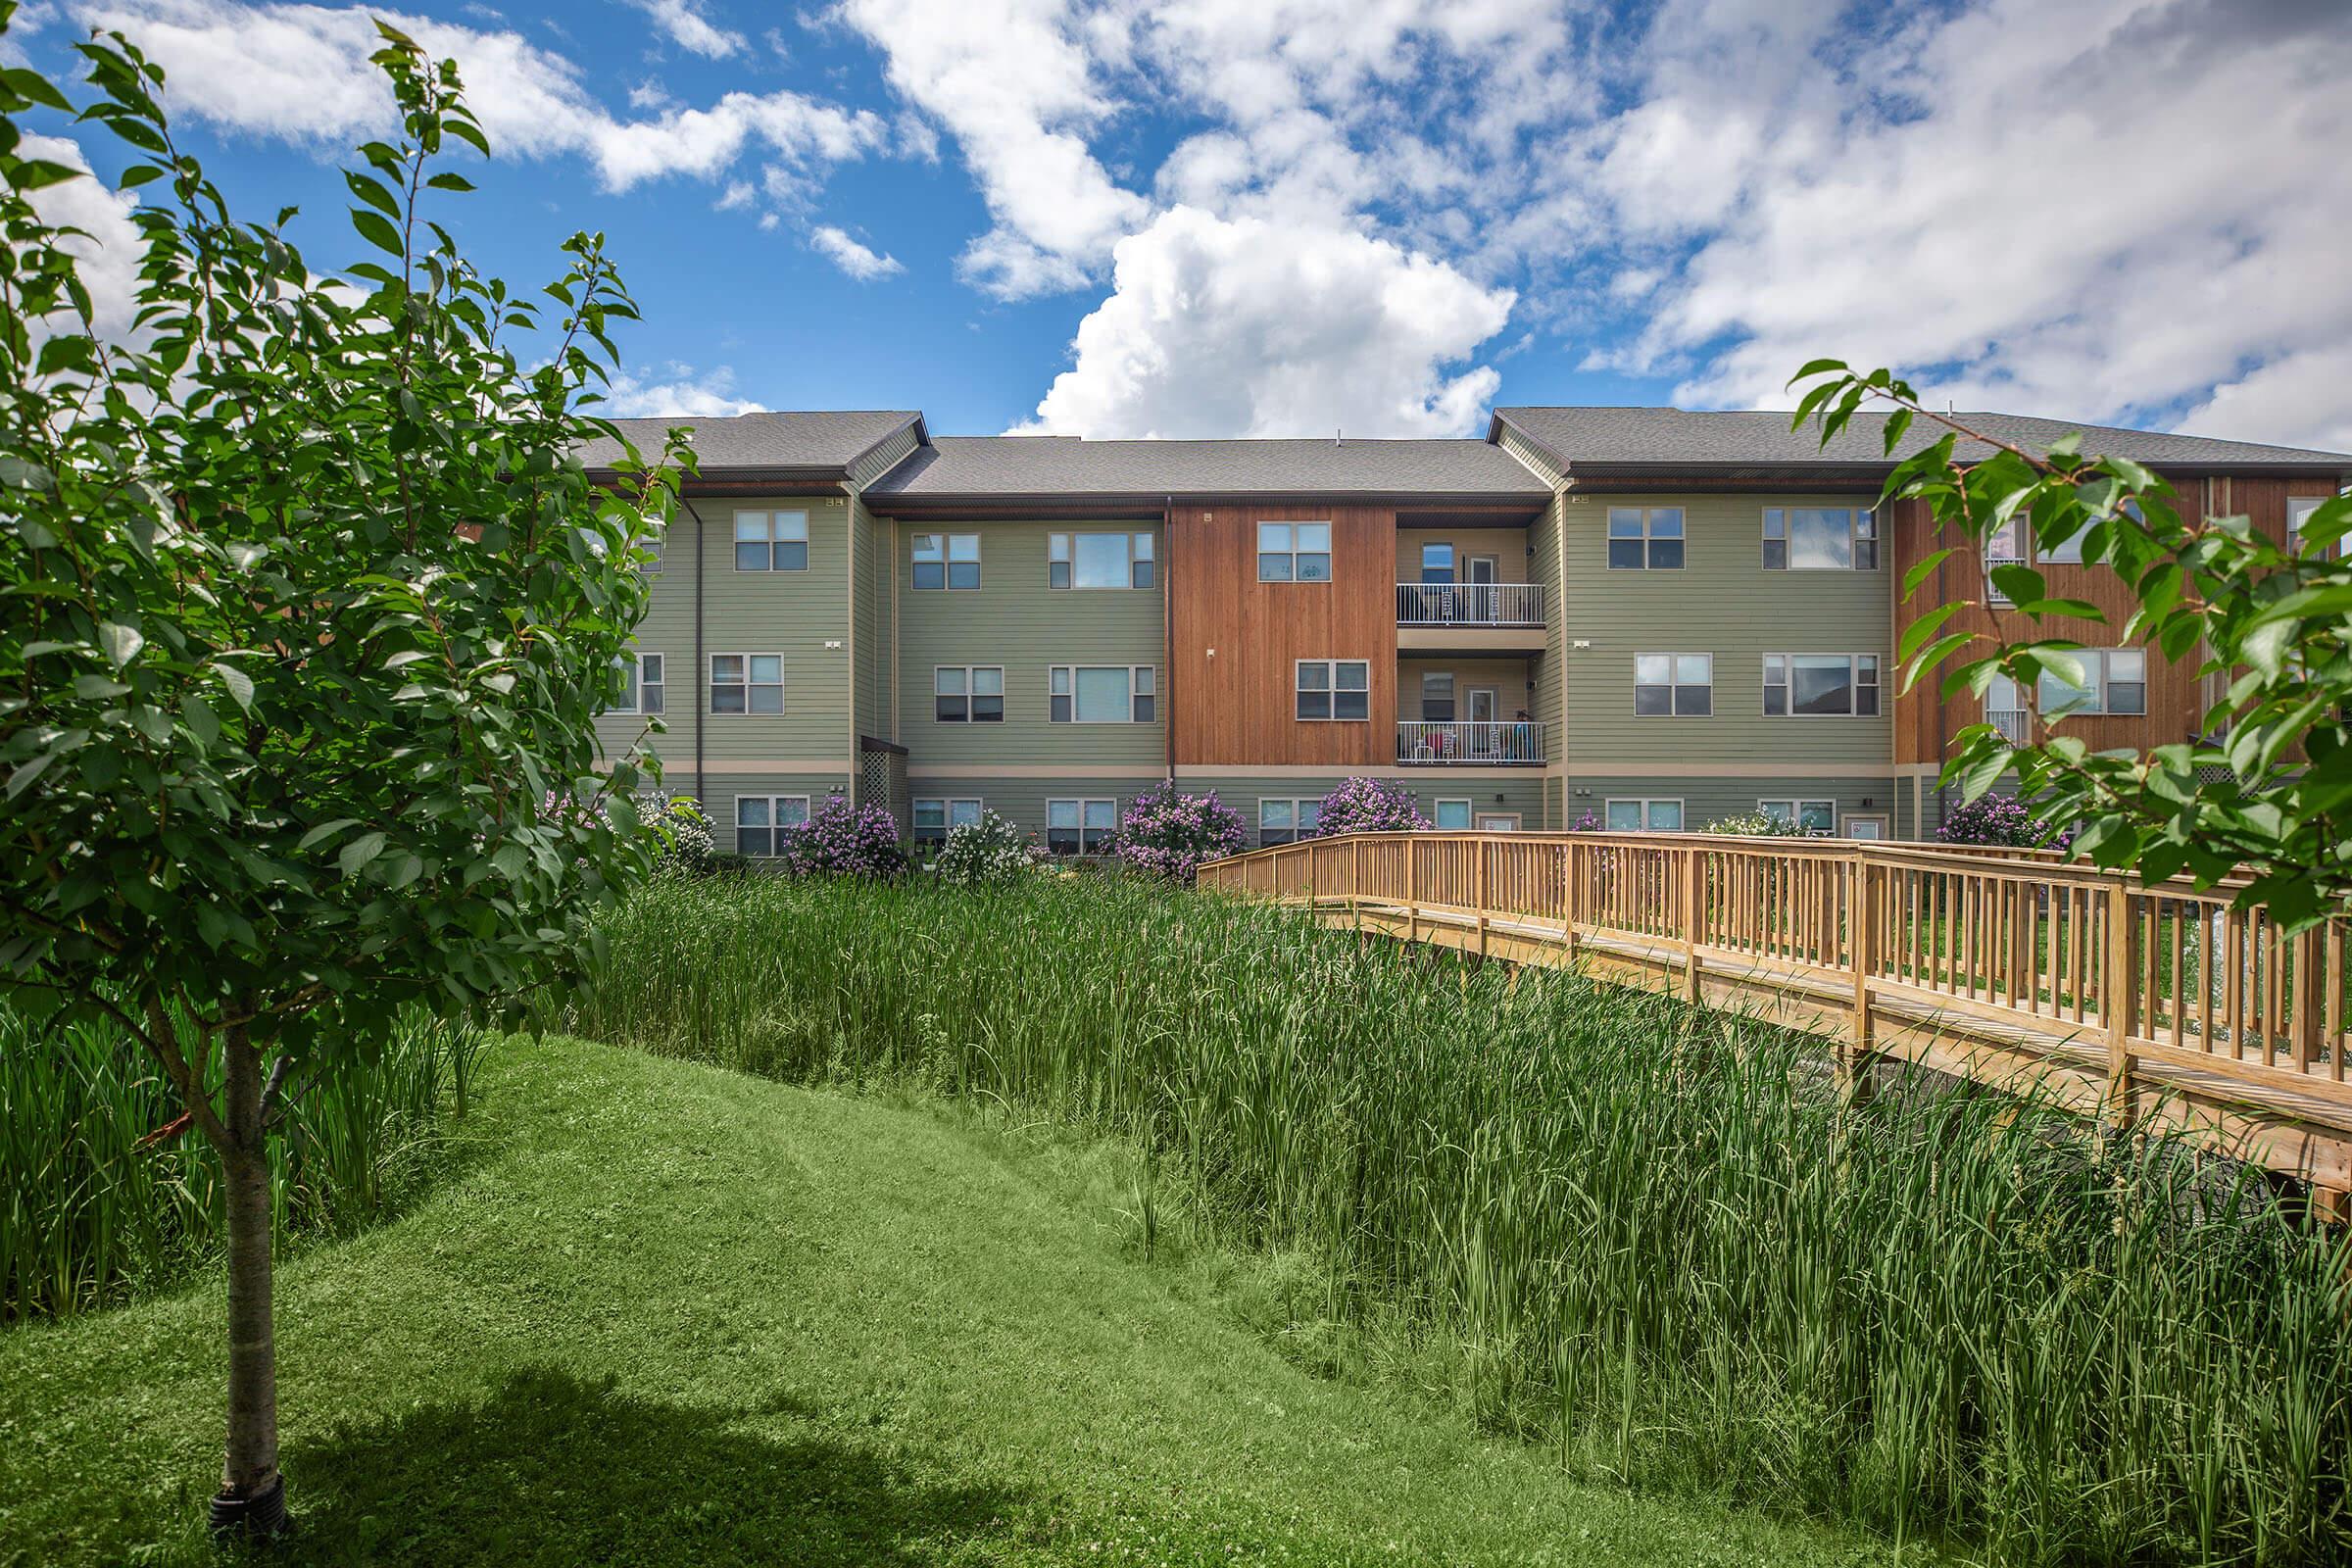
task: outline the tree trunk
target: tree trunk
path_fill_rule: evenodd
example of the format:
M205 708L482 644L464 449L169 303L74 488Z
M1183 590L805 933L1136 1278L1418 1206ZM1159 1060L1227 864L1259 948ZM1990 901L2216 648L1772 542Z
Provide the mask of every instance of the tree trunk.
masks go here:
M273 1534L285 1521L282 1479L278 1467L277 1410L274 1376L271 1175L266 1148L260 1053L242 1025L223 1032L226 1147L221 1150L226 1200L229 1358L228 1404L223 1484L212 1506L216 1530L260 1535Z

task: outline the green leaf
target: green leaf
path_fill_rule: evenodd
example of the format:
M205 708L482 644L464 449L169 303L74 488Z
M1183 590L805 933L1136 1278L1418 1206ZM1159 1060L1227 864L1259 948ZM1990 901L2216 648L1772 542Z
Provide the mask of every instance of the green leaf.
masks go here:
M405 257L406 248L399 232L389 220L377 213L364 209L353 209L350 214L353 226L365 240L396 257Z
M371 831L355 839L344 847L337 857L338 867L346 877L354 875L376 858L383 850L387 841L387 835L380 831Z
M134 626L109 621L99 623L98 632L99 644L113 664L119 669L128 664L145 646L145 637Z
M297 853L308 851L348 828L359 825L359 819L346 817L336 819L315 826L303 835L296 845Z
M255 689L251 678L233 665L216 662L209 666L210 672L218 678L242 710L251 711Z

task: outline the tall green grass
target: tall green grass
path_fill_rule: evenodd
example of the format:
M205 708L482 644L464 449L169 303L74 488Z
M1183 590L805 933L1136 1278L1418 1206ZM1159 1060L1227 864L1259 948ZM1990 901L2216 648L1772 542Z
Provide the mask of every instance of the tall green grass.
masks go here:
M193 1129L140 1149L140 1142L180 1114L177 1095L151 1059L97 1024L42 1029L35 1019L0 1007L0 1321L102 1306L179 1278L216 1251L224 1236L218 1162ZM305 1232L338 1233L368 1223L398 1204L423 1175L444 1109L460 1102L479 1041L468 1027L439 1024L419 1013L379 1054L347 1063L292 1099L280 1135L271 1141L277 1226L281 1240Z
M2344 1468L2352 1451L2352 1332L2346 1329L2348 1250L2273 1204L2260 1185L2158 1141L2094 1148L2061 1112L1993 1094L1900 1092L1842 1108L1820 1071L1815 1043L1572 976L1510 972L1326 930L1275 910L1089 878L993 892L744 881L662 886L609 921L609 951L579 989L547 1004L550 1025L795 1080L912 1082L1143 1140L1228 1245L1303 1250L1322 1262L1333 1323L1439 1365L1486 1423L1557 1446L1571 1467L1647 1484L1693 1485L1864 1523L1898 1538L1958 1538L2003 1562L2322 1562L2352 1550Z

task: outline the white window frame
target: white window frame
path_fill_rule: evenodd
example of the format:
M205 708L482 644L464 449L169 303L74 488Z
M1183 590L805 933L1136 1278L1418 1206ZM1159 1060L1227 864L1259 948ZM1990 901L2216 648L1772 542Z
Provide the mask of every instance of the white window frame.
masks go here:
M1252 524L1258 582L1328 584L1334 577L1333 524L1327 519L1261 519ZM1301 546L1298 531L1303 528L1322 528L1322 549L1311 549ZM1298 565L1301 559L1319 559L1323 563L1320 576L1301 576ZM1285 559L1287 575L1267 576L1267 561ZM1269 540L1281 539L1280 548L1269 548ZM1280 536L1268 532L1274 529L1285 530Z
M1294 722L1370 722L1369 659L1302 659L1294 661ZM1362 713L1342 716L1338 710L1342 695L1361 696L1365 708ZM1327 701L1329 710L1320 716L1299 712L1302 700L1319 695ZM1341 680L1341 669L1351 666L1361 668L1363 684L1359 687L1344 686ZM1309 666L1320 666L1329 677L1325 684L1309 687L1303 678Z
M2057 717L2092 716L2146 717L2149 679L2146 649L2070 649L2062 652L2082 663L2090 683L2091 703L2056 712L2047 675L2043 675L2037 695L2040 715L2045 723ZM2139 687L2139 705L2134 709L2118 709L2112 706L2111 690L2116 683L2115 664L2117 661L2137 661L2137 676L2122 679L2121 684ZM2007 676L1995 675L1984 699L1987 711L2001 708L1994 695L2005 690L2014 708L2023 710L2022 694Z
M639 563L640 573L648 578L662 574L663 565L666 528L650 531L639 543L647 558Z
M1257 842L1260 847L1305 841L1318 835L1320 797L1277 798L1261 796L1258 801L1257 823ZM1291 825L1287 831L1288 837L1267 839L1266 809L1269 806L1290 808ZM1316 813L1317 821L1311 826L1305 822L1305 815L1311 809Z
M1678 797L1604 797L1602 820L1604 831L1621 832L1678 832L1687 830L1688 814L1686 798ZM1638 809L1643 825L1633 829L1614 828L1608 824L1609 811L1621 805L1634 805ZM1655 828L1648 826L1652 808L1671 804L1676 809L1679 826L1673 828Z
M609 713L639 716L662 716L665 710L665 656L661 651L640 651L616 656L615 665L624 671L627 702L605 710ZM648 691L660 694L659 699L650 705L645 701ZM655 673L649 680L647 672L649 660Z
M1050 798L1046 801L1047 818L1046 846L1049 854L1080 857L1106 853L1099 846L1090 850L1087 846L1087 834L1092 833L1107 834L1115 831L1118 815L1118 802L1116 798L1086 797L1082 798ZM1079 842L1076 850L1058 850L1054 847L1053 834L1056 831L1053 823L1054 808L1057 806L1074 806L1078 808L1078 824ZM1103 828L1088 828L1085 819L1087 808L1108 806L1111 819L1110 826Z
M956 666L934 665L933 721L939 723L972 724L1004 722L1006 692L1004 665L975 665ZM964 705L964 715L958 719L942 716L940 703L951 698L959 699ZM979 717L976 705L983 696L994 696L1000 706L994 717ZM942 691L942 678L949 673L960 674L962 686L961 692ZM993 693L982 693L978 690L980 674L985 671L995 674L997 690Z
M1432 822L1435 829L1443 831L1474 831L1477 813L1474 799L1465 797L1440 797L1432 801ZM1463 814L1463 824L1457 828L1447 828L1442 819L1447 807L1459 807Z
M806 510L746 510L734 511L731 542L734 570L742 572L807 571L809 567L810 541L809 514ZM744 565L743 548L747 545L763 547L762 564ZM799 564L776 564L779 552L797 548ZM749 519L758 519L760 538L744 538L745 525Z
M1156 722L1156 666L1056 664L1048 667L1048 711L1050 724L1108 725ZM1128 677L1127 717L1112 719L1086 719L1077 715L1077 701L1080 673L1092 670L1122 670Z
M1880 535L1875 509L1867 507L1782 506L1762 508L1763 569L1773 571L1876 571L1881 564ZM1827 566L1799 565L1793 562L1793 533L1788 514L1799 512L1846 514L1846 562ZM1774 544L1780 545L1778 564L1774 560Z
M1604 570L1687 570L1689 548L1688 511L1682 506L1648 508L1609 507L1604 521ZM1636 564L1620 565L1614 558L1617 543L1639 544L1642 560ZM1659 564L1655 559L1657 545L1670 542L1680 547L1683 559L1671 564ZM1673 518L1674 533L1659 533L1656 527L1658 520L1669 514ZM1621 521L1630 521L1637 531L1620 535L1617 530Z
M916 843L940 843L958 826L978 821L986 809L984 799L976 797L917 797L910 801L910 834ZM927 828L923 820L925 808L938 808L941 821L936 829ZM958 822L959 808L970 808L965 821Z
M910 591L979 591L983 586L981 535L977 533L950 533L925 531L909 536ZM940 581L928 584L921 580L924 566L937 566ZM957 567L969 566L969 582L957 582ZM936 551L935 559L925 560L926 550ZM968 545L968 556L962 553Z
M2298 553L2303 547L2303 526L2318 508L2338 497L2331 495L2288 496L2285 501L2285 547L2289 554ZM2327 549L2330 553L2341 547L2342 540L2330 542Z
M810 813L810 798L808 794L790 795L764 795L746 794L735 796L733 809L735 835L732 846L735 854L755 858L771 858L781 853L780 834L788 827L807 823ZM754 825L751 830L767 832L770 836L768 849L764 851L748 851L743 848L742 834L748 829L742 818L742 808L747 803L756 801L766 805L769 820L764 828ZM798 805L798 820L788 823L782 820L783 808L787 804Z
M744 653L710 653L707 668L708 713L719 717L777 717L783 715L785 705L784 656L779 652ZM722 686L743 689L745 706L739 710L721 710L717 705L717 695ZM772 682L753 680L754 660L771 659L776 662L778 679ZM775 710L771 711L758 710L753 705L753 693L772 686L777 693ZM722 660L741 660L742 678L723 682L719 677L719 666Z
M1789 797L1761 799L1757 803L1758 810L1765 815L1785 821L1791 827L1806 831L1803 816L1807 807L1824 808L1829 824L1820 831L1826 836L1836 836L1839 818L1838 803L1834 799Z
M1713 657L1711 653L1696 652L1665 653L1652 651L1636 653L1633 711L1637 718L1666 719L1713 716L1712 692ZM1658 686L1659 682L1643 682L1641 677L1641 662L1644 659L1662 659L1668 660L1668 680L1663 683L1668 693L1668 710L1662 713L1643 713L1641 710L1641 692L1644 686ZM1680 693L1684 687L1702 684L1707 692L1707 710L1703 712L1683 712L1680 708ZM1682 662L1688 658L1706 661L1707 678L1703 683L1682 681Z
M1844 654L1818 652L1772 652L1762 656L1763 687L1759 712L1766 718L1832 719L1876 719L1884 716L1884 661L1877 654ZM1796 713L1794 707L1794 661L1799 660L1843 660L1847 664L1848 710L1835 713ZM1772 708L1772 694L1777 688L1783 696L1782 710L1776 713ZM1781 679L1774 679L1774 661L1782 661ZM1863 692L1869 692L1870 711L1862 711Z
M1149 531L1124 532L1102 529L1058 531L1049 533L1048 589L1058 592L1122 591L1147 591L1154 589L1156 568L1154 535ZM1125 559L1124 581L1117 584L1083 584L1076 580L1076 560L1080 538L1114 538L1124 541Z

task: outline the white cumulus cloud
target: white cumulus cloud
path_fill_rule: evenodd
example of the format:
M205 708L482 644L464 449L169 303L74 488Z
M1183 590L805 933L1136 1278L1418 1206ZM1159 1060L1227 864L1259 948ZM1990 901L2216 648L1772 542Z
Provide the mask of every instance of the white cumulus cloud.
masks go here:
M810 234L810 245L847 275L859 281L869 281L905 271L903 265L890 255L877 253L837 226L819 225Z
M710 58L724 58L735 54L746 46L742 35L720 27L710 21L701 0L629 0L634 7L647 15L669 40L694 53Z
M731 368L723 366L700 374L690 365L670 361L613 374L606 400L595 412L609 417L644 416L727 417L761 411L762 403L734 396L735 378Z
M1474 430L1499 380L1492 368L1464 364L1507 320L1514 300L1510 290L1485 287L1442 262L1350 230L1285 228L1257 216L1228 219L1178 206L1115 246L1113 292L1077 328L1074 367L1057 376L1025 430L1107 437L1326 434L1338 428L1361 436L1456 435Z

